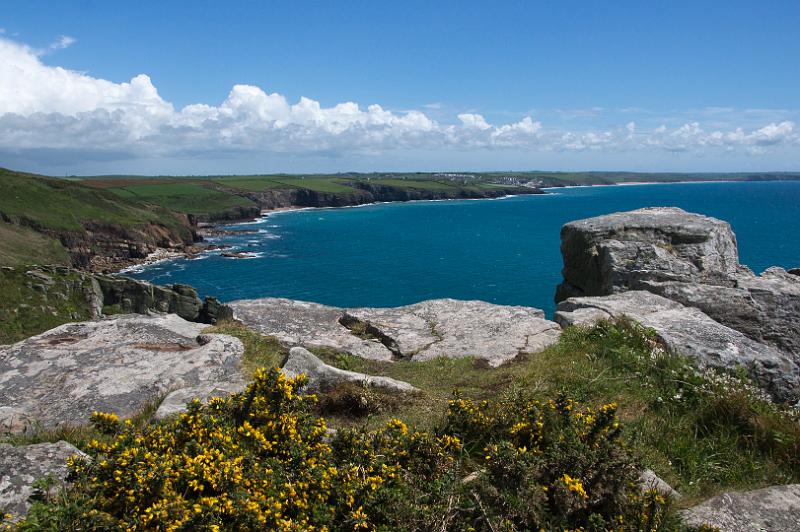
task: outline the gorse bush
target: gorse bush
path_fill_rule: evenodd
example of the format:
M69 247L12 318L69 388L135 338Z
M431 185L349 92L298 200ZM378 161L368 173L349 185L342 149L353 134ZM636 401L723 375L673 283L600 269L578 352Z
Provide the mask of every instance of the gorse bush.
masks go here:
M445 423L437 431L413 432L402 422L394 419L377 431L340 431L334 436L314 413L315 396L298 393L305 378L286 379L278 370L259 370L245 392L211 400L207 406L193 401L187 412L161 423L140 428L106 413L92 416L96 428L107 435L89 442L87 458L75 457L70 460L72 488L33 507L20 529L99 530L521 530L540 529L627 530L660 530L665 526L666 501L653 493L641 495L635 483L637 470L621 441L613 403L597 409L584 408L565 397L542 403L513 394L495 403L475 403L457 396L451 401Z

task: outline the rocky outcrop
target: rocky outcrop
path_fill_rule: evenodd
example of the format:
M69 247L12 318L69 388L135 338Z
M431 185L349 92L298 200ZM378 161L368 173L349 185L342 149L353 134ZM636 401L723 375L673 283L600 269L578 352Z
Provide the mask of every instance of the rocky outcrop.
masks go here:
M724 286L675 281L659 282L651 281L640 283L642 288L699 309L721 323L740 331L755 341L771 345L800 357L800 277L789 274L781 268L774 267L766 270L759 277L747 272L729 276L731 286Z
M783 532L800 530L800 484L775 486L752 491L728 493L712 498L696 506L680 512L682 517L687 524L697 527L704 525L715 527L721 532Z
M232 317L232 311L213 297L207 297L202 302L193 286L182 284L160 286L126 277L96 275L94 278L102 295L102 305L106 313L138 313L145 314L150 312L173 313L187 320L213 324L220 319L228 319Z
M77 448L64 441L53 443L45 443L17 446L6 444L0 444L0 513L10 513L14 519L26 514L31 505L30 498L36 491L33 485L38 480L49 478L53 480L50 496L63 485L68 472L66 462L70 456L83 455Z
M32 229L60 243L69 253L71 266L79 269L100 272L115 271L124 266L133 264L160 249L164 249L181 252L198 240L197 234L185 215L174 213L168 215L170 223L147 223L131 226L93 221L82 221L82 230L57 229L44 226L37 221L24 216L13 216L0 212L0 221Z
M87 423L92 411L114 412L122 417L130 417L172 390L200 385L223 384L240 381L240 361L244 348L238 339L226 335L202 334L204 325L187 321L173 314L155 316L125 315L88 322L66 324L13 345L0 347L0 425L5 431L19 432Z
M295 377L302 374L308 379L304 389L309 392L327 391L343 383L354 383L366 387L370 387L390 392L405 393L418 391L417 388L408 383L390 378L379 376L371 376L361 373L339 369L324 363L305 348L299 347L293 347L290 352L282 368L283 373L288 377Z
M642 282L658 282L673 281L730 286L734 283L728 276L744 270L739 264L735 235L727 222L673 208L648 208L627 212L617 213L571 222L563 226L561 233L561 250L564 262L562 273L564 280L557 290L556 301L576 296L598 296L639 288Z
M244 300L231 303L235 316L250 328L275 337L287 344L311 347L327 347L369 359L384 360L408 359L417 361L440 357L458 358L473 356L496 366L513 359L521 353L536 353L558 340L561 330L556 323L546 320L542 311L534 308L496 305L480 301L434 300L397 308L369 308L345 309L283 299L267 298L255 300Z
M752 377L778 400L793 402L800 399L800 366L795 359L778 349L753 341L740 332L719 323L696 308L686 307L681 304L645 291L631 291L608 296L571 298L558 304L554 319L564 327L572 325L590 325L600 320L626 316L653 330L669 352L688 356L696 361L700 367L709 367L731 371L744 367Z
M727 222L673 208L650 208L570 222L562 228L563 281L556 293L560 322L590 321L612 307L614 315L642 316L641 302L648 308L644 321L660 323L655 327L665 339L670 338L676 350L680 348L706 365L731 369L741 363L762 383L779 395L796 397L796 368L800 361L800 278L780 268L770 268L758 276L739 263L735 236ZM645 291L662 296L681 305L661 314L663 302L636 296L616 300L612 295L629 291ZM682 339L677 328L683 320L686 330L708 336ZM595 297L588 301L583 296L608 296L606 303ZM777 374L787 371L783 379ZM733 347L723 349L730 342Z
M0 267L0 283L4 292L0 301L0 344L11 343L64 323L86 320L112 314L161 312L177 314L187 320L205 323L211 323L232 317L232 310L211 296L201 300L193 287L180 284L161 286L121 276L111 276L95 274L60 266L40 266L30 269L23 267Z

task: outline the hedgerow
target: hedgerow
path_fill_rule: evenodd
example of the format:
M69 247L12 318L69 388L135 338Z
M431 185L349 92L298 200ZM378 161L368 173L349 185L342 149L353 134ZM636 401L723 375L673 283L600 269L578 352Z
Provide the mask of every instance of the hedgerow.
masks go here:
M105 434L89 443L86 456L69 459L71 488L33 506L26 519L17 525L22 530L455 530L671 530L667 502L655 492L641 493L636 481L638 471L623 441L614 403L597 408L583 407L563 395L542 403L518 394L493 402L476 402L454 395L444 423L436 430L418 433L395 418L378 430L328 430L324 420L314 415L315 396L300 393L305 377L289 379L275 369L257 371L245 392L211 400L207 405L191 402L187 412L163 422L142 427L120 421L112 414L95 414L94 426Z

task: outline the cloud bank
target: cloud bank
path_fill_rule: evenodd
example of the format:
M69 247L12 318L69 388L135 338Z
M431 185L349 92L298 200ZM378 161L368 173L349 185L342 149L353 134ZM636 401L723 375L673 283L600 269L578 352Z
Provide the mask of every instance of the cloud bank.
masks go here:
M0 154L58 153L98 160L185 157L213 154L224 157L252 153L341 156L348 154L378 155L390 151L458 153L485 150L521 153L598 152L727 153L761 155L782 147L800 147L800 134L793 120L779 120L752 126L704 127L697 119L679 124L642 127L632 120L616 127L567 129L557 123L544 124L527 115L505 124L490 124L482 114L467 112L458 114L450 121L435 120L421 110L395 112L374 104L363 107L350 101L323 108L318 101L304 97L292 104L282 95L250 85L234 85L221 105L194 104L178 109L160 97L150 78L142 73L123 83L116 83L41 62L41 56L72 45L74 39L63 35L44 51L0 36ZM443 107L439 103L422 107L437 112Z

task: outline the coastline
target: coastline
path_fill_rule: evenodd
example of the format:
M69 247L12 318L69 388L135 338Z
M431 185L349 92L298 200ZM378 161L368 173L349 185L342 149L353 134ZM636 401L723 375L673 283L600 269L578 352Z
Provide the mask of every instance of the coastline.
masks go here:
M198 235L202 238L212 238L223 237L227 234L245 233L246 229L240 231L225 229L234 226L263 224L269 217L279 214L315 210L350 209L381 205L464 201L485 201L500 200L523 196L542 195L552 194L559 189L587 188L594 187L658 185L728 183L765 182L782 182L781 180L769 181L707 180L690 180L690 181L606 183L537 187L543 194L510 194L496 197L468 198L420 199L372 202L353 205L331 206L284 206L266 209L262 209L259 216L198 225ZM197 260L207 257L207 252L219 249L205 249L212 246L203 246L204 240L200 240L188 249L181 251L160 248L146 257L138 259L131 259L110 274L114 275L134 272L152 265L180 259ZM235 260L245 260L252 257L236 257Z
M232 226L257 225L264 223L269 217L279 214L306 211L350 209L381 205L435 202L470 201L490 201L507 199L515 197L545 194L509 194L509 195L487 198L461 198L431 199L373 202L354 205L317 207L296 206L278 207L270 209L263 209L258 217L214 223L204 223L198 226L198 235L204 238L216 238L238 233L243 234L246 230L240 231L225 229ZM177 251L164 248L160 248L143 258L129 259L117 269L107 273L111 275L121 275L138 271L149 266L180 259L197 260L207 257L208 251L216 251L220 248L206 249L212 246L203 246L204 240L200 240L188 250L182 251ZM233 257L237 260L246 260L258 257L249 256Z

